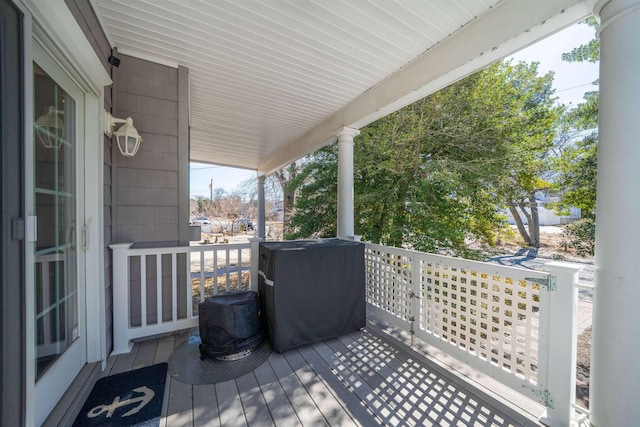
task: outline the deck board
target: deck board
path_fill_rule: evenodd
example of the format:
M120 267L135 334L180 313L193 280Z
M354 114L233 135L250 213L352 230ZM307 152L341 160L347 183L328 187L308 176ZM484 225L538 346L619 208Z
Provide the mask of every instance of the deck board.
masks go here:
M236 379L236 382L244 410L247 423L250 427L255 426L264 427L275 426L271 417L268 407L254 373L251 372Z
M503 408L488 396L452 376L441 367L432 364L412 351L380 334L365 330L353 332L334 339L326 340L280 353L272 353L267 361L255 370L239 378L214 385L189 385L167 377L160 427L189 426L223 427L316 426L506 426L539 425L529 414L521 415L515 410ZM131 353L109 357L105 376L167 361L172 351L189 337L189 330L173 335L136 343Z
M206 384L202 385L193 385L193 414L194 426L213 427L220 427L219 415L215 385L211 384Z
M356 420L364 427L376 425L382 425L381 420L376 418L374 414L353 391L348 385L341 381L337 374L322 358L315 350L312 345L297 349L303 358L304 358L311 368L332 392L334 396L351 415Z
M116 359L113 364L110 371L109 370L109 375L113 375L131 370L133 368L136 357L140 347L139 345L134 345L132 349L129 353L122 354L116 357Z
M235 379L215 384L220 422L221 426L238 427L247 427L247 423L242 404Z
M139 347L132 369L135 369L148 366L153 365L157 348L157 342L154 340L150 340L139 343Z
M300 426L300 422L291 404L283 390L269 363L264 363L254 371L258 383L270 412L272 418L275 425Z
M282 354L275 353L268 359L275 374L279 379L284 391L298 416L303 426L328 426L328 424L317 407L315 402L309 395L297 376L295 374Z
M319 410L330 425L336 425L350 427L357 425L341 404L319 378L317 374L309 367L304 359L297 350L291 350L283 354L285 358L296 375L305 388L309 395L317 405Z
M193 390L193 386L169 378L170 383L169 392L169 399L166 418L167 420L166 425L170 427L175 426L192 425L193 421L193 398L192 394Z
M345 352L336 345L337 340L328 340L330 341L313 344L313 346L323 358L340 376L354 391L355 394L375 413L376 417L382 420L382 424L388 426L397 426L406 425L404 421L405 411L395 402L376 392L376 387L384 381L372 373L365 372L355 364L351 364ZM338 348L337 352L334 348Z

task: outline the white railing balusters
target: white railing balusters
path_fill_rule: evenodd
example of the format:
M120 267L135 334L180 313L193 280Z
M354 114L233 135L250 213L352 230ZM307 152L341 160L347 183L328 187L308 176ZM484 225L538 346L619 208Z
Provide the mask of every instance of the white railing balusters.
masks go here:
M162 271L162 255L157 254L156 257L156 310L157 308L156 323L158 325L162 323L163 306L162 304L163 300L162 295L162 286L163 282Z
M239 247L238 251L237 262L237 268L238 284L237 289L241 289L242 287L242 251Z
M230 261L229 263L230 257L230 249L226 248L225 252L225 256L226 262L225 261L226 269L226 292L229 292L230 288Z
M171 256L171 292L172 316L172 321L176 321L178 317L178 311L177 280L177 271L178 273L177 264L177 253L172 253ZM190 283L189 274L185 277L187 277Z
M140 304L141 310L140 309L141 321L141 327L144 328L147 324L147 303L146 305L147 297L147 288L146 265L146 255L140 255L141 280Z
M213 291L212 295L218 295L218 251L213 250Z
M204 301L205 297L205 279L206 281L205 274L205 252L201 250L200 255L200 284L199 288L200 294L200 301Z
M577 275L581 267L566 263L550 263L545 266L546 272L523 269L417 252L367 243L365 251L366 285L369 310L381 319L411 332L421 339L520 392L542 403L547 407L544 422L549 425L568 425L573 421L575 389L575 355L577 295Z
M198 317L194 314L194 305L207 299L207 258L209 254L213 260L213 289L211 294L218 295L218 274L222 265L217 265L220 258L217 253L224 250L225 274L221 277L226 277L226 290L231 291L242 288L242 251L252 249L251 243L242 244L133 249L131 243L109 245L113 251L113 276L114 344L113 355L129 352L132 346L131 340L198 326ZM149 323L147 317L149 312L147 286L147 256L156 258L155 276L156 302L155 308L157 312L155 323ZM166 299L163 290L163 255L171 255L171 295ZM132 314L130 298L131 282L136 282L139 278L140 307L135 307ZM237 254L238 282L237 288L230 285L230 273L231 253ZM195 289L192 285L192 267L196 266L196 253L199 253L199 270L195 277L200 277L200 286ZM178 296L186 290L187 302L186 316L180 316L179 311ZM178 276L178 254L185 255L185 279ZM139 277L131 277L130 266L130 259L139 260L140 270ZM171 304L171 319L164 322L164 309L169 309L167 304ZM131 317L140 315L140 326L131 326ZM252 258L247 261L253 263Z

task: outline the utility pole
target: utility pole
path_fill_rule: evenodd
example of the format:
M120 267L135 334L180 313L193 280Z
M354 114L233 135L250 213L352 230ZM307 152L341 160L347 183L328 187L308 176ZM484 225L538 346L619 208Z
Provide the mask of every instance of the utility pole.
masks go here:
M213 203L213 178L212 178L209 185L210 191L210 202Z

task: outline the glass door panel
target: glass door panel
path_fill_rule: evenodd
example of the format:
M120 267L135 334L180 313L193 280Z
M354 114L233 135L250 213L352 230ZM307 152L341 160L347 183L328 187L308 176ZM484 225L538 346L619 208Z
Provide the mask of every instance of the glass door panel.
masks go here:
M78 316L76 232L77 228L76 211L76 101L38 65L34 63L34 146L35 210L37 218L37 241L35 251L35 317L36 379L40 378L78 337Z

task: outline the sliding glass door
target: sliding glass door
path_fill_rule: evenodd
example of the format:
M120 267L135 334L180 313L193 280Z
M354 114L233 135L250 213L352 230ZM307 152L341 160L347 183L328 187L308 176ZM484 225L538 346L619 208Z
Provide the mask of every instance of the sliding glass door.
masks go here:
M34 51L33 76L34 97L33 104L33 197L36 220L34 258L34 327L35 363L36 423L41 422L86 362L83 251L78 248L78 225L84 223L82 216L82 164L79 160L83 137L83 93L55 62L43 51L36 47Z

